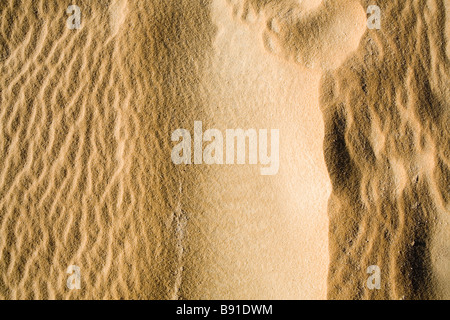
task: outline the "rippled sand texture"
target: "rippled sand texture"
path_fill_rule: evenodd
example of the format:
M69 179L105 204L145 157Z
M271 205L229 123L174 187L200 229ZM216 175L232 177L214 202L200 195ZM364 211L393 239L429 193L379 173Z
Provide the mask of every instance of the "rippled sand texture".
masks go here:
M0 299L237 299L327 298L359 298L427 298L450 297L449 172L449 60L445 38L449 5L444 0L414 1L377 0L382 9L382 30L366 31L366 1L352 0L258 0L113 0L39 1L1 0L0 9ZM277 176L262 177L258 166L174 166L171 161L171 132L182 127L192 131L194 120L204 121L204 128L280 129L280 170ZM382 291L368 291L365 287L367 266L376 264L382 268ZM66 8L75 3L82 9L82 30L68 30ZM66 286L68 266L80 266L82 290L69 290Z
M0 187L0 297L5 298L171 298L177 295L177 287L181 236L174 236L183 220L173 205L180 186L167 179L161 183L172 164L166 159L170 153L168 119L176 120L173 112L178 102L174 81L182 79L195 85L196 79L184 70L196 67L170 58L170 51L181 45L176 39L180 36L172 20L182 19L180 12L160 1L156 3L161 10L155 12L142 1L131 5L124 1L77 1L83 12L83 28L74 32L66 27L68 1L43 1L2 1L0 5L1 15L1 32ZM69 291L66 287L67 267L72 264L81 267L82 290ZM157 27L158 20L174 27L163 35ZM206 9L196 3L192 12L203 13ZM176 80L171 75L171 69L182 74ZM194 17L188 15L186 30ZM165 40L156 42L154 34ZM171 95L163 95L163 91L171 91ZM196 47L195 38L189 45Z
M325 154L333 186L333 192L329 206L330 222L330 247L329 298L338 299L411 299L450 298L450 211L449 186L450 178L449 117L450 109L449 52L447 43L449 34L449 2L442 0L418 1L378 0L382 13L382 29L369 31L365 34L358 52L335 72L331 72L324 78L322 102L326 127ZM366 271L369 265L377 265L382 269L382 290L369 291L365 285L368 275ZM363 6L367 7L374 1L362 1Z

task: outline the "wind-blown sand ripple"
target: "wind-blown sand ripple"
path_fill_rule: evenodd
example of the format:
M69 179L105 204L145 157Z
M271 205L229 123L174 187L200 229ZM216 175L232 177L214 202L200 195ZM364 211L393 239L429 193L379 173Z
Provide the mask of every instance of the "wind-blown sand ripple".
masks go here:
M0 269L2 273L0 291L3 298L12 299L35 298L126 298L137 297L133 288L139 288L140 277L133 279L134 286L130 286L130 274L136 273L136 254L146 251L152 240L146 238L146 232L142 232L145 217L140 220L138 212L143 209L137 205L142 194L142 186L131 183L133 159L129 155L136 154L132 128L136 121L128 109L129 93L123 80L121 66L115 62L118 58L117 41L104 26L110 19L100 3L85 1L79 4L84 7L83 16L86 27L74 33L65 26L67 3L50 4L42 0L25 4L17 0L2 4L2 36L7 38L11 56L1 64L2 73L1 146L0 198L1 214ZM65 272L69 265L78 265L82 268L84 290L80 293L65 289L67 276ZM139 239L128 234L142 234ZM130 252L130 246L137 249Z

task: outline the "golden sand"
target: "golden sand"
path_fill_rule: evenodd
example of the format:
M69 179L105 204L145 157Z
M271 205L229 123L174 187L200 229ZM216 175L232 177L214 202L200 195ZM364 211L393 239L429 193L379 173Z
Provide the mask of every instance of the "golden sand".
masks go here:
M364 0L115 0L37 1L0 0L0 299L450 299L450 134L449 130L450 4L447 0L376 0L382 14L382 29L368 29L366 9L375 2ZM280 129L279 174L263 177L256 165L176 165L171 162L171 133L180 128L193 131L194 121L202 121L205 129ZM67 28L68 6L75 4L82 10L81 30ZM381 271L381 289L367 288L368 266L378 266ZM67 288L68 266L80 267L81 290Z

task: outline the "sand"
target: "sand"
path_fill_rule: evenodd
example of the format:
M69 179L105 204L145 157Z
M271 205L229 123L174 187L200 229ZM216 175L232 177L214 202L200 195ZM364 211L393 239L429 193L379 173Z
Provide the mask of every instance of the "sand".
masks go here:
M363 0L150 0L117 0L37 1L0 0L0 299L450 299L450 207L449 203L450 159L449 105L450 5L447 0L376 0L382 12L382 29L368 29L366 8L374 2ZM276 175L262 176L258 165L175 165L171 159L173 131L183 128L193 132L195 121L202 121L204 129L280 129L279 171ZM75 3L82 11L81 29L68 29L66 8ZM367 267L376 265L381 269L381 286L378 291L367 288ZM69 266L80 267L81 289L67 288Z

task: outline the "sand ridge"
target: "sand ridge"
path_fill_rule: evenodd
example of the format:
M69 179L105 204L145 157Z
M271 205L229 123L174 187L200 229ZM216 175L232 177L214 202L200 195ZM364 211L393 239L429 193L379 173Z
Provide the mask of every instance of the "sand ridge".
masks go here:
M442 45L448 35L444 33L446 24L445 1L378 1L383 13L383 29L367 31L357 53L335 72L331 72L323 79L322 100L326 128L325 154L333 186L329 209L330 219L330 248L329 299L427 299L449 297L448 223L449 211L448 195L449 181L449 58ZM386 282L381 291L366 291L360 284L367 280L366 267L377 264L383 271ZM362 5L369 5L369 1L362 1Z

